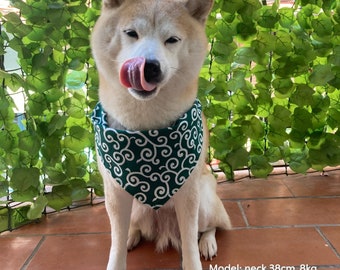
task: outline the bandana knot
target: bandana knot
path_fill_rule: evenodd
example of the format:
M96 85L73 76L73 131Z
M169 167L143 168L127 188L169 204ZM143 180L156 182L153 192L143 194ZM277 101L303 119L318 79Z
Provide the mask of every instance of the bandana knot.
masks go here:
M180 188L188 178L194 169L202 152L203 138L202 109L200 102L196 100L192 107L170 127L154 130L144 130L140 131L120 130L110 128L107 121L107 115L99 102L92 113L92 121L94 125L97 151L102 163L121 187L141 202L157 209L164 205Z

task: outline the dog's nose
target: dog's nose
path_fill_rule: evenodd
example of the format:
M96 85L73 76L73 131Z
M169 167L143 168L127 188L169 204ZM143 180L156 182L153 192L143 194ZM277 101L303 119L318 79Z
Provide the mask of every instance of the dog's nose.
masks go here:
M145 63L144 72L144 76L146 81L150 83L157 83L161 81L162 79L162 74L160 62L157 60L151 60L147 59Z

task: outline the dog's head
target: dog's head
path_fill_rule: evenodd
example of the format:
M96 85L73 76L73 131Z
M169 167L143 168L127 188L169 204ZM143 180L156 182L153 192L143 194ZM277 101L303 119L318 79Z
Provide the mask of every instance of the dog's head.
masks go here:
M150 100L163 92L171 91L175 88L181 91L194 91L193 97L196 93L198 74L206 54L207 44L204 27L207 16L213 4L213 0L103 0L102 12L93 32L92 39L92 48L99 72L101 84L108 86L116 91L128 92L130 96L138 100Z

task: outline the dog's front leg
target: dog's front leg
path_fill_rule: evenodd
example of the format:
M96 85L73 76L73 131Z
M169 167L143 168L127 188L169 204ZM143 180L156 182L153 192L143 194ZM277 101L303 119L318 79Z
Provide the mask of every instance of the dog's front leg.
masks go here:
M195 184L191 185L192 179L189 179L185 185L180 189L174 197L175 207L181 237L182 255L182 268L185 270L197 270L202 269L199 252L198 243L198 222L199 200L198 189Z
M122 189L116 184L114 179L108 177L105 179L104 177L105 191L105 200L106 208L110 220L111 230L111 245L108 265L107 266L107 270L126 270L127 245L128 233L129 228L132 205L133 197L124 190Z

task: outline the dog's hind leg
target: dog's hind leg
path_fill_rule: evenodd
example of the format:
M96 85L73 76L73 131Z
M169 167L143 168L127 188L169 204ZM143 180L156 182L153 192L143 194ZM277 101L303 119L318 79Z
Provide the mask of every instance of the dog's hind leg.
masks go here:
M112 178L106 176L104 177L105 195L105 200L106 208L110 220L111 230L111 245L108 265L107 266L107 270L125 270L126 268L127 246L128 232L130 221L131 212L133 197L125 191L118 186Z

